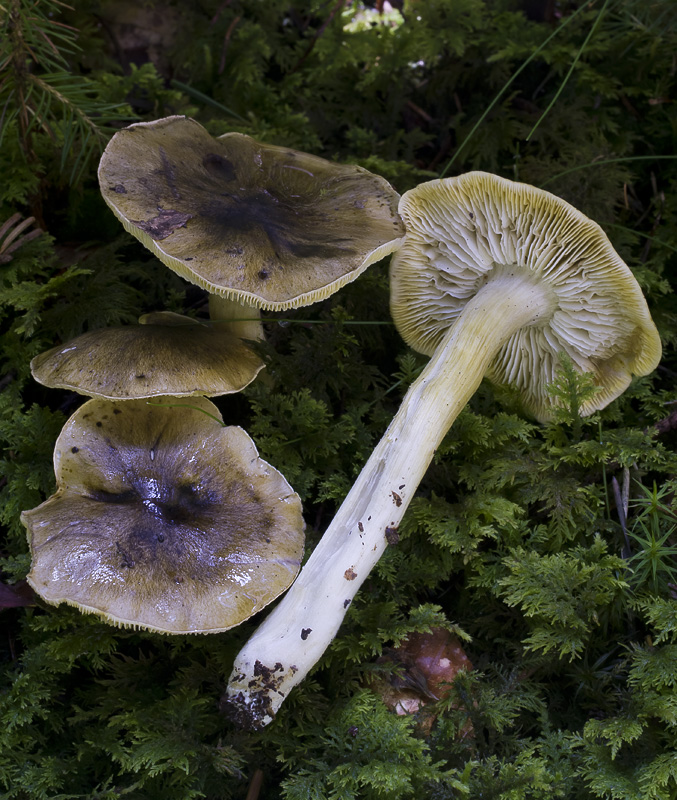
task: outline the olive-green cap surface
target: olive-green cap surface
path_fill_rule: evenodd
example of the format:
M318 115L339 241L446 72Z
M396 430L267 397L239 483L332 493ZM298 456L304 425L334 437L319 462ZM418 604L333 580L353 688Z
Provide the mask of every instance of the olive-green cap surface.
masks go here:
M161 395L184 396L216 396L240 391L252 381L264 365L255 352L223 325L201 321L170 312L156 312L142 316L139 325L134 325L94 330L36 356L31 363L32 374L37 381L50 387L67 389L91 396L110 399L139 399Z
M398 193L382 178L354 165L342 165L287 148L262 144L245 135L231 132L215 140L201 125L188 117L174 116L147 123L137 123L116 133L104 152L98 169L102 196L126 228L179 275L213 293L266 309L283 309L308 304L327 297L398 246L405 229L397 211Z
M67 422L56 443L54 460L58 491L37 508L22 513L32 552L32 568L27 581L49 604L65 602L102 617L113 624L145 628L166 633L207 633L228 630L261 609L289 586L298 571L303 551L303 523L300 500L281 474L260 458L252 441L242 428L221 426L217 408L204 398L195 398L187 405L150 406L143 401L87 401Z

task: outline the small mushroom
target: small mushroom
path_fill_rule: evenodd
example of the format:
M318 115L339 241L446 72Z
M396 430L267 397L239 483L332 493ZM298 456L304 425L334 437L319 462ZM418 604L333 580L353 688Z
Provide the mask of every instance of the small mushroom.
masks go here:
M452 691L452 685L459 672L472 670L473 666L457 637L444 628L435 627L428 633L412 633L395 648L388 648L376 662L381 669L366 676L365 682L381 698L388 709L400 716L417 714L417 729L424 734L429 734L438 714L424 707L449 696ZM468 721L461 731L461 738L472 734L472 726Z
M136 123L116 133L106 148L99 165L99 181L103 197L125 228L179 275L209 291L247 307L280 310L305 305L325 298L358 276L370 265L397 249L405 230L397 211L398 195L384 179L354 165L342 165L284 147L262 144L241 133L228 133L215 140L199 123L187 117L173 116L151 122Z
M254 728L268 723L291 688L300 682L331 642L355 593L386 548L446 432L485 376L516 386L534 415L543 421L549 417L546 384L554 378L560 352L565 352L580 370L591 372L600 391L581 411L587 415L609 403L627 387L633 374L644 375L653 370L661 357L660 340L638 285L598 225L557 197L538 189L483 173L469 173L459 177L422 184L403 196L399 208L408 228L404 242L391 263L392 307L395 323L408 342L432 356L419 378L412 384L397 413L291 590L238 653L227 696ZM254 664L280 663L279 695L263 697L254 674ZM294 631L311 627L313 634L300 644Z
M264 365L260 358L236 335L226 326L213 322L205 322L170 312L155 312L139 318L140 324L89 331L64 344L36 356L31 363L32 374L37 381L49 387L67 389L95 397L126 400L168 395L185 397L197 395L216 396L240 391L252 381Z
M193 398L189 407L164 406L151 408L142 400L113 402L96 399L86 402L67 422L56 443L54 459L58 490L52 497L20 517L28 531L33 564L27 582L48 603L66 602L116 625L138 627L166 633L211 633L229 629L257 612L288 587L298 571L303 550L303 523L300 500L281 474L260 458L250 437L240 427L223 427L216 407L205 398Z

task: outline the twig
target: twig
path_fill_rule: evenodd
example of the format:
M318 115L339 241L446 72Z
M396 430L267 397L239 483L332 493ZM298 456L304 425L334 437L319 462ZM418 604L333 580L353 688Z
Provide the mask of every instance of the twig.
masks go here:
M677 411L674 411L667 417L656 422L654 427L658 435L664 434L676 429L677 429Z
M214 15L210 21L210 25L214 25L223 12L230 4L233 0L224 0L224 1Z
M429 124L433 122L433 118L425 111L419 106L410 100L407 100L405 105L417 114L426 122Z
M231 21L224 38L218 72L219 76L223 73L225 66L226 55L231 37L236 26L241 19L241 16L237 16Z
M260 769L256 769L250 783L248 791L245 800L258 800L263 780L263 771Z

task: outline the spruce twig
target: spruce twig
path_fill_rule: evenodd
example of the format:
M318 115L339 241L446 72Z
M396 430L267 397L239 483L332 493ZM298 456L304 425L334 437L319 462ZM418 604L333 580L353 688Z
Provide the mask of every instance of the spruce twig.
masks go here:
M71 7L54 0L10 0L8 7L0 6L4 18L0 31L0 144L16 122L19 145L28 163L37 165L38 160L34 140L35 132L42 132L61 146L60 166L63 171L69 158L76 153L68 179L71 184L77 183L94 151L103 149L110 133L105 122L130 119L129 115L121 110L121 104L103 102L96 97L96 84L88 78L76 74L68 58L79 52L76 42L77 30L52 18L60 13L61 9ZM39 218L39 209L33 211Z

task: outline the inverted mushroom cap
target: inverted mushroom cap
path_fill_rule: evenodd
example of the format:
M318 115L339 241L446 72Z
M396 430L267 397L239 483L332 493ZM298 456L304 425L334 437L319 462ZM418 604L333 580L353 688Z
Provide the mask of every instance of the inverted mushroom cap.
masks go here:
M94 330L36 356L31 362L32 374L37 381L53 388L67 389L91 396L109 399L141 399L160 395L187 396L201 395L216 396L240 391L252 381L264 365L260 358L239 338L220 324L211 324L170 312L155 312L139 318L141 324Z
M397 247L405 231L396 209L399 196L384 179L354 165L339 165L305 153L259 143L244 134L230 133L215 140L201 125L188 117L174 116L147 123L136 123L116 133L104 152L98 169L102 196L127 230L157 255L160 260L184 278L212 292L265 309L284 309L308 304L327 297Z
M471 297L496 274L528 274L530 280L543 282L552 298L552 313L513 335L493 360L486 376L495 383L516 387L527 409L541 422L552 418L552 401L548 400L547 387L555 378L561 352L566 353L581 372L592 373L599 392L580 409L585 416L605 406L623 392L633 376L651 373L661 358L661 342L640 289L628 266L622 261L599 226L563 200L542 190L482 172L470 172L455 178L429 181L404 194L399 207L407 228L406 240L391 262L391 308L395 324L408 345L430 356Z
M190 407L151 407L142 401L110 402L96 399L88 401L70 418L56 442L54 461L58 490L50 499L21 517L28 530L33 564L27 581L49 604L65 602L99 615L114 624L171 633L207 633L227 630L257 612L289 586L298 571L303 550L303 523L300 500L281 474L260 458L251 439L240 427L224 427L206 414L219 416L217 408L205 398L194 398Z

